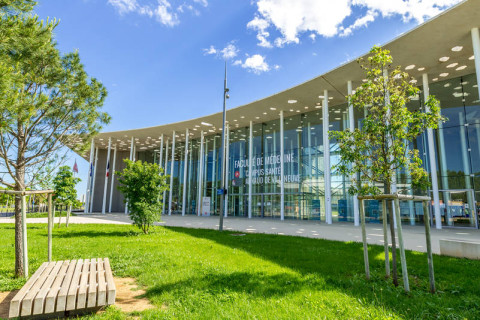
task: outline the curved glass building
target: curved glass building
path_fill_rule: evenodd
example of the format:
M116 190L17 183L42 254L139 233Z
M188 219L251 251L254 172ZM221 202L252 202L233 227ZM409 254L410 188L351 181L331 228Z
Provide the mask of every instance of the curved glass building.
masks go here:
M324 221L328 223L347 222L358 223L358 201L348 194L350 177L341 175L331 169L339 160L337 142L328 138L328 131L349 130L358 126L368 110L354 110L346 101L346 96L362 83L363 75L357 61L352 61L302 84L261 100L227 110L226 144L228 193L225 204L226 215L250 218L295 219ZM439 129L426 132L409 146L420 151L424 166L430 175L432 186L429 192L432 198L430 213L437 228L458 226L477 228L480 203L480 105L478 84L480 72L480 39L479 32L480 2L475 0L465 1L383 46L391 51L395 62L412 75L413 79L423 92L406 107L422 110L425 95L435 95L440 101L443 113L449 121L439 124ZM221 202L216 190L220 188L221 172L220 158L222 114L218 113L200 118L156 127L102 133L94 139L90 153L82 155L94 169L87 187L86 211L107 212L126 211L123 196L117 189L117 179L113 171L122 169L126 158L158 163L171 176L170 191L165 194L164 214L202 215L219 215ZM424 212L421 205L413 202L403 202L401 209L402 223L414 225L423 223ZM381 222L381 207L373 200L366 203L367 222ZM409 172L398 171L396 187L406 193L412 193ZM106 177L107 166L111 175Z

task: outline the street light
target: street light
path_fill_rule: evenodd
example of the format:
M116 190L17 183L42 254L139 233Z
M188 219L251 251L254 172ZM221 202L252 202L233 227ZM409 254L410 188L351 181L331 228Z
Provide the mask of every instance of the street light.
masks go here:
M226 100L229 99L227 84L227 63L225 60L224 88L223 101L223 113L222 132L221 155L221 189L217 190L221 197L220 202L220 212L219 231L223 231L223 225L224 207L225 195L227 194L226 183L225 171L226 167L225 150L225 135L226 113Z

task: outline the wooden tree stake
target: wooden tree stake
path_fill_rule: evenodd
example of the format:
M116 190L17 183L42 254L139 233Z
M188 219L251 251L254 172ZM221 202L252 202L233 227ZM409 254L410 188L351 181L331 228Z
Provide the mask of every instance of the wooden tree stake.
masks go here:
M382 207L383 213L382 211L383 227L384 242L385 262L385 267L386 277L389 278L390 276L390 272L389 251L388 239L387 218L387 211L386 200L382 200Z
M364 258L366 277L368 279L370 279L369 262L368 253L368 249L366 231L365 221L364 204L364 200L360 200L360 212L362 231L362 237L364 253Z
M399 201L398 197L396 197L394 201L395 207L395 214L397 222L398 239L399 243L402 270L402 274L404 282L404 288L406 292L410 292L408 274L406 261L404 245L402 229L401 220Z
M424 215L424 222L425 228L426 242L427 252L428 264L429 272L430 292L434 294L436 290L435 286L434 269L433 262L433 258L431 246L430 223L430 218L427 203L426 201L423 201Z

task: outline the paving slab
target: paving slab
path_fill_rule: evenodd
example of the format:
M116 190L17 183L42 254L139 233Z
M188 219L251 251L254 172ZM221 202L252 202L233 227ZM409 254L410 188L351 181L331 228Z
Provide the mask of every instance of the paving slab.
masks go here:
M242 217L226 217L224 221L224 230L248 233L259 233L298 236L340 241L350 241L361 242L361 229L351 223L339 222L328 225L323 222L314 221L288 220L282 221L271 218L256 218L250 219ZM203 217L188 215L184 216L178 215L162 215L162 221L155 225L208 229L218 229L219 216ZM439 240L443 239L456 240L480 241L480 230L476 229L445 228L440 230L432 229L432 248L434 253L440 254ZM70 218L70 224L132 224L131 219L123 213L114 213L104 214L95 213L93 214L78 214ZM403 229L406 249L422 252L426 251L424 226L412 226L404 225ZM369 244L383 245L382 224L367 224L367 240ZM26 223L47 223L47 218L28 218ZM15 219L9 218L0 218L0 223L13 223ZM58 218L54 219L58 224ZM62 218L63 223L66 218Z

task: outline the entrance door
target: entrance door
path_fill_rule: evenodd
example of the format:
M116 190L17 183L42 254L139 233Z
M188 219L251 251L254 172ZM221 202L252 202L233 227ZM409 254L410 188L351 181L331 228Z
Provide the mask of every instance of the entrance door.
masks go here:
M280 217L280 194L252 194L253 214L254 217L260 217L265 218L269 217L272 218L276 217Z
M475 203L474 190L470 189L450 189L448 190L439 190L440 205L440 209L442 222L442 226L447 227L461 227L476 228L478 227L477 214L477 209ZM432 207L430 212L434 212ZM432 222L434 222L435 217L433 217Z

